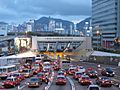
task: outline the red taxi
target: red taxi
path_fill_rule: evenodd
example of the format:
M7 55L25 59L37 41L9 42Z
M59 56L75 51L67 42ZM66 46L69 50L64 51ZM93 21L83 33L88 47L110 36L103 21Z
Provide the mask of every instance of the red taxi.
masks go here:
M15 87L15 86L20 84L20 80L15 77L8 77L3 83L3 85L5 88L10 87Z
M71 75L73 75L75 73L76 69L75 67L70 67L68 70L68 74Z
M98 84L100 86L107 86L111 87L112 85L112 80L109 78L105 76L101 76L103 77L98 77L96 80L96 84Z
M67 75L66 72L61 70L62 71L58 71L58 75L62 75L66 76Z
M77 73L76 71L73 77L75 79L77 79L81 77L82 73L78 71Z
M57 65L54 65L53 68L53 69L57 71L61 68Z
M41 72L37 74L37 77L41 80L45 82L46 79L45 74L46 73Z
M56 85L66 85L66 81L67 83L65 76L63 75L58 75L56 81Z
M15 77L21 81L25 79L24 75L20 73L16 73L9 75Z
M88 75L82 75L80 79L79 77L79 81L81 85L90 85L92 82L89 77Z

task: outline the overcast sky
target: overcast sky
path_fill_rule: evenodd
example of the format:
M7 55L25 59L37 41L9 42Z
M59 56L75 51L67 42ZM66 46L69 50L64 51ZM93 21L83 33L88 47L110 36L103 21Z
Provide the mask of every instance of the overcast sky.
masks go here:
M91 15L91 0L0 0L0 21L13 22L18 23L22 23L24 21L28 21L30 19L37 19L43 16L48 16L55 17L67 20L74 21L74 22L82 20Z

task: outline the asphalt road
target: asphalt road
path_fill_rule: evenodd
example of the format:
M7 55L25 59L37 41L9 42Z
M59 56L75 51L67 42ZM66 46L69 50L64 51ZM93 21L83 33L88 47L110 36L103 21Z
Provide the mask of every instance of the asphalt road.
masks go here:
M55 82L56 77L55 77L51 86L49 90L72 90L71 87L71 86L68 80L67 81L66 85L56 85Z
M67 80L67 84L65 85L56 85L55 82L56 78L56 74L55 72L55 76L51 85L49 89L47 90L72 90L71 84L70 84L69 80ZM21 90L45 90L45 87L48 85L44 83L38 88L28 88L26 84L25 83L29 81L29 78L25 79L27 80L22 81L20 86ZM72 81L73 82L75 86L75 90L87 90L87 87L89 86L83 86L79 84L77 80L74 80L72 76L68 76ZM83 63L85 62L72 62L72 64L77 65L82 65L86 67L87 68L88 67L92 67L96 69L97 69L97 64L85 63L87 62ZM101 87L101 90L120 90L120 89L114 86L110 87ZM18 90L16 86L15 88L5 89L3 90ZM113 66L113 67L117 73L119 71L116 71L117 69L118 68ZM108 65L104 66L106 65L102 65L103 69L104 67L108 67ZM92 79L93 83L95 80L96 79ZM119 79L120 79L119 77L115 77Z

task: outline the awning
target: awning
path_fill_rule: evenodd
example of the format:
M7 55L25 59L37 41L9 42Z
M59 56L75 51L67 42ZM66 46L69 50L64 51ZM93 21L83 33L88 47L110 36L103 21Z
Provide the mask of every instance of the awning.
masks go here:
M27 52L19 54L8 56L6 56L0 57L0 59L6 59L19 58L24 58L31 57L35 57L36 56L33 52L29 51L30 52Z
M95 56L110 56L113 57L111 56L120 57L120 54L110 53L98 51L95 51L90 55Z

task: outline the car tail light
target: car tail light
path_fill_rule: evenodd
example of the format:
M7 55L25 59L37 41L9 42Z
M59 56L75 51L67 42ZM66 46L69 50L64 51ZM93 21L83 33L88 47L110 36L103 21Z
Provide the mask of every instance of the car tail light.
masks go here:
M85 81L81 80L82 83Z
M105 81L102 81L102 83L105 83Z
M13 85L13 83L11 82L8 84Z
M4 83L1 84L4 85Z
M77 76L74 77L77 78Z

